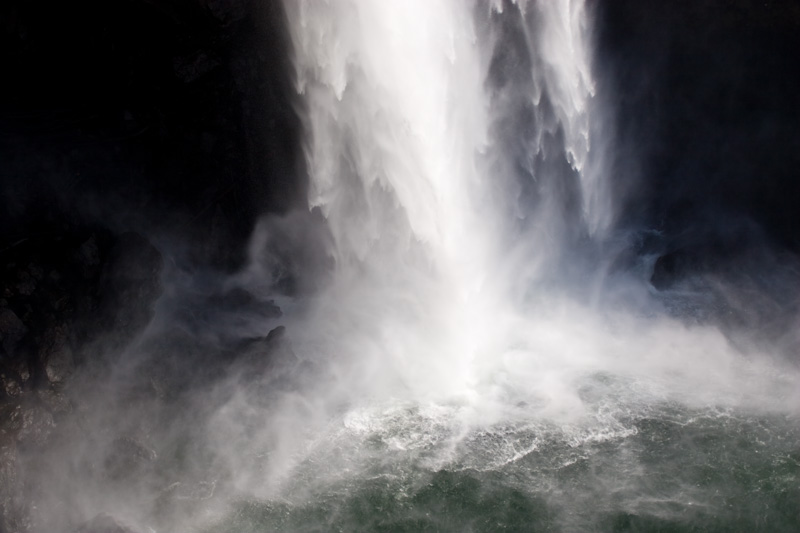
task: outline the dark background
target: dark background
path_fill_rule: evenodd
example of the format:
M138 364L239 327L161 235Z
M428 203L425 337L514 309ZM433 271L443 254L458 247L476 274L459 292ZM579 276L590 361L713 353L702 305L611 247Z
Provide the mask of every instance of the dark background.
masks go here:
M2 90L0 101L0 250L39 235L92 224L147 233L170 231L192 244L193 259L233 269L243 258L243 246L258 214L283 210L303 201L304 185L297 102L291 79L290 53L282 9L276 0L138 0L57 2L46 0L11 0L0 6ZM656 229L659 242L648 245L658 253L684 256L678 263L699 268L756 241L797 253L800 153L800 70L796 66L800 40L800 7L794 2L698 0L600 0L589 3L596 15L598 84L614 106L618 131L614 143L618 159L611 177L622 205L620 226Z
M800 195L800 77L796 53L800 48L800 4L791 1L711 0L679 0L664 2L645 0L616 0L596 3L599 16L599 82L611 95L617 113L619 170L612 178L619 188L617 196L623 198L622 225L650 228L659 234L657 249L666 260L656 266L677 267L679 276L695 269L714 269L715 263L735 261L749 250L769 248L796 253L800 248L800 215L797 206Z
M93 223L151 233L167 230L180 233L187 242L204 242L195 259L232 267L242 260L242 247L257 216L262 212L283 210L301 199L298 121L293 96L286 34L280 2L240 0L140 0L59 2L46 0L4 2L0 10L2 37L0 61L4 79L0 104L0 183L2 198L0 209L0 248L35 235Z

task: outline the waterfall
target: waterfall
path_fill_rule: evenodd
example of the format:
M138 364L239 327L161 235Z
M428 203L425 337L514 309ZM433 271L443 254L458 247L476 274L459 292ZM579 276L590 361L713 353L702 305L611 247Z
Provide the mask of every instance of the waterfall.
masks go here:
M616 140L614 102L631 94L610 95L618 72L601 70L592 22L599 4L588 0L282 0L283 9L268 2L253 10L286 23L290 54L296 118L283 108L264 120L270 138L285 133L285 152L294 154L294 117L301 126L305 176L268 176L272 180L307 184L307 204L262 216L252 231L246 265L233 273L184 258L179 239L164 238L164 288L153 318L134 340L127 333L154 287L161 256L128 234L40 241L56 248L6 267L19 278L3 285L3 411L8 421L0 435L0 477L16 488L0 492L5 507L24 504L32 519L17 530L257 532L262 531L800 531L796 502L800 496L800 370L796 362L798 261L764 243L693 253L691 247L661 250L651 216L636 218L627 205L650 176L637 176L637 139ZM217 59L202 53L193 63L207 91L219 92ZM113 324L113 335L89 336L82 309ZM233 32L250 23L233 17L223 24ZM40 331L25 324L36 313L47 326ZM620 12L651 15L635 1ZM715 247L710 238L689 236L685 242ZM31 244L33 237L11 245L9 257ZM72 337L86 337L86 351L71 348ZM213 134L187 138L213 146ZM688 201L705 186L675 196ZM248 121L258 107L242 106ZM275 76L285 74L271 56ZM83 287L98 293L81 299Z
M607 213L598 213L597 184L589 181L589 119L593 86L589 65L586 10L581 1L501 3L420 0L408 2L286 2L295 53L297 88L305 104L306 156L310 179L309 205L322 213L332 236L329 251L334 260L334 278L318 305L308 349L323 345L340 360L357 355L356 379L386 391L387 378L420 394L462 392L476 383L477 362L507 350L526 286L558 268L559 250L574 245L577 237L596 229Z
M707 494L669 481L681 458L692 453L694 443L664 448L657 444L682 434L749 432L766 442L767 436L749 428L752 413L795 413L798 373L768 358L742 353L719 328L671 317L636 268L609 276L617 233L606 150L614 145L602 99L592 78L592 33L589 7L577 0L509 2L330 0L284 2L292 43L308 176L308 212L264 220L253 235L250 267L233 281L276 300L285 314L266 323L264 329L282 325L298 365L259 381L233 373L225 402L202 428L235 506L221 505L216 530L398 530L597 529L610 514L645 512L671 521L673 501L690 510L696 500L712 505ZM296 291L283 291L278 254L294 257L285 270L301 279ZM789 440L796 431L790 422L765 423L764 432ZM651 488L653 471L663 485Z

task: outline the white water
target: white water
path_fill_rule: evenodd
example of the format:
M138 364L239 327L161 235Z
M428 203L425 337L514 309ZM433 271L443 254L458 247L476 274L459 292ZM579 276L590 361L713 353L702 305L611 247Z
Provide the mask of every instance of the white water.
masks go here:
M291 1L285 2L297 67L297 88L303 99L310 207L322 217L321 227L299 228L302 217L266 221L255 231L252 266L238 280L251 287L270 278L263 259L270 242L300 236L295 247L308 246L331 258L331 273L307 264L312 282L296 297L279 300L293 350L310 371L301 374L298 386L263 405L257 394L240 388L206 428L213 448L232 478L228 496L313 505L375 476L409 478L400 485L413 488L415 472L465 469L492 471L535 456L540 446L562 447L552 459L558 468L569 466L597 443L621 443L637 433L636 421L677 407L685 413L798 413L800 377L763 354L737 351L720 331L710 326L691 326L665 315L641 273L607 275L615 243L613 202L608 198L607 133L614 129L592 121L603 115L591 76L591 22L583 2L570 0L475 5L462 1ZM543 483L534 472L519 472L532 486Z
M597 252L612 235L613 207L606 194L605 139L589 138L612 129L591 122L599 113L591 73L589 17L583 2L572 0L484 4L459 0L384 2L348 0L326 2L286 1L297 70L297 89L303 97L311 207L322 213L334 272L316 290L285 307L287 327L297 356L325 370L301 391L287 396L260 434L231 451L233 472L247 472L252 450L270 450L265 471L242 476L240 489L267 497L278 494L297 466L340 439L353 445L375 432L393 436L398 450L438 446L438 465L453 461L461 440L503 424L557 424L575 439L611 438L632 431L619 420L658 405L677 403L694 409L720 406L773 411L797 410L799 377L758 354L745 357L714 327L690 326L662 315L643 280L606 281L604 273L611 258ZM230 413L247 408L234 402L222 413L223 427L212 425L211 434L231 435ZM494 460L511 460L523 445L513 441ZM276 230L266 224L257 238L268 241ZM247 275L264 276L255 266Z
M302 350L311 352L320 345L346 363L348 389L355 383L369 384L370 394L402 387L417 395L451 396L473 389L483 372L481 363L520 343L515 338L517 307L528 304L520 298L548 259L544 249L562 245L547 226L562 214L545 207L525 234L509 235L515 213L507 208L517 202L515 177L495 161L504 155L491 133L505 117L493 116L519 89L511 85L488 95L486 83L493 46L503 46L494 28L475 28L473 12L483 10L486 17L499 17L498 6L472 6L467 2L366 2L288 2L287 9L296 49L298 85L307 105L308 166L311 178L310 206L321 209L333 237L330 252L336 261L334 279L314 308ZM540 51L545 73L529 72L534 91L526 97L535 109L545 90L552 95L556 124L565 130L565 153L575 171L584 169L588 152L588 107L591 85L582 28L586 17L581 3L560 2L520 6L543 31L537 36L525 27L524 37L532 52ZM546 127L536 126L532 149L539 152Z

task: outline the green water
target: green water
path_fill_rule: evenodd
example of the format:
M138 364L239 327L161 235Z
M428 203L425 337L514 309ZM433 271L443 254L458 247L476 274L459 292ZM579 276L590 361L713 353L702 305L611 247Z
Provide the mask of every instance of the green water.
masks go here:
M558 426L552 423L515 421L448 436L446 427L412 408L397 411L366 428L329 436L301 462L275 498L261 500L245 497L233 499L229 513L206 531L249 532L293 531L436 532L517 532L584 531L636 532L800 532L800 422L791 416L760 415L721 409L692 410L668 405L587 425Z

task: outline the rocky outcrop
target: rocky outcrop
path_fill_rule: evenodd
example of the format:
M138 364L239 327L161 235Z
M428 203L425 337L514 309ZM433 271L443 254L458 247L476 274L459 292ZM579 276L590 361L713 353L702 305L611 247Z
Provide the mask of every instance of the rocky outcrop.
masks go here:
M76 425L73 402L64 391L73 376L84 366L92 366L101 346L105 350L122 347L143 330L152 318L154 305L161 292L160 278L162 266L161 254L146 238L134 233L113 234L101 228L68 228L36 240L23 240L6 247L1 255L0 306L0 532L25 532L32 528L27 492L36 481L27 476L26 468L36 465L36 457L59 445L56 435L63 435L62 425ZM117 438L106 462L107 475L120 477L138 464L152 461L152 452L131 439ZM131 531L121 526L115 530L107 519L100 517L85 525L85 531Z

